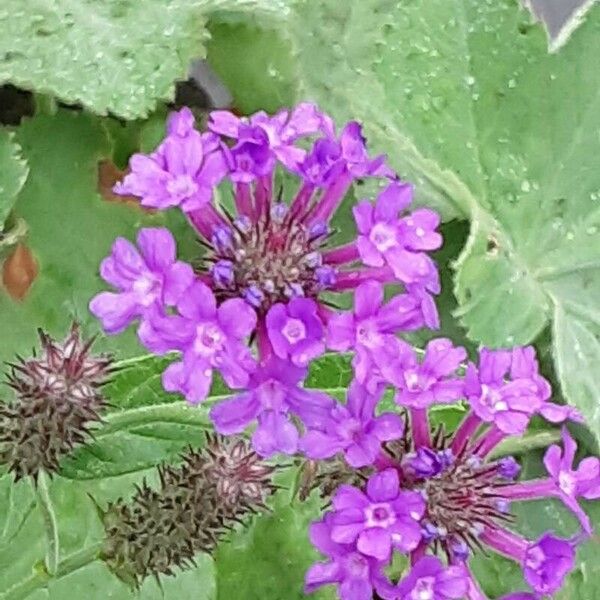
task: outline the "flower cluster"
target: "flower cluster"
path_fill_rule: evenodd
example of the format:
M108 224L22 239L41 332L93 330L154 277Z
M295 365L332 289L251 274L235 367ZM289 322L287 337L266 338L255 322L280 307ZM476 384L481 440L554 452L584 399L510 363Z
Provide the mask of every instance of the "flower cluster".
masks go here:
M300 452L311 460L342 459L356 476L339 475L329 511L310 528L311 541L327 558L306 573L306 591L335 584L342 600L420 600L485 599L468 566L471 554L486 547L518 562L532 591L508 595L507 599L539 598L557 590L574 563L575 546L592 528L577 499L600 498L600 460L588 457L574 469L575 442L563 428L564 450L552 445L545 456L548 478L519 482L519 465L513 457L495 458L494 449L509 436L521 436L536 414L553 423L582 419L577 411L550 402L551 388L539 371L533 347L480 351L478 362L467 362L467 352L443 337L430 341L422 354L401 338L407 331L440 327L434 296L440 292L439 274L430 253L442 245L437 212L426 209L410 210L412 187L398 178L382 156L370 158L359 123L349 122L338 134L330 118L310 103L270 116L262 112L243 119L223 110L210 114L207 134L197 132L189 109L171 115L165 139L153 154L132 156L129 173L114 192L138 196L142 204L160 210L179 206L196 232L205 251L195 268L177 259L174 239L165 228L141 229L136 246L120 238L101 266L101 276L117 290L96 295L89 306L109 333L119 332L135 320L140 341L154 354L178 353L180 358L169 365L162 376L165 389L183 394L193 404L207 398L215 370L233 391L231 397L211 407L210 416L220 435L240 434L251 426L253 450L262 457ZM531 541L512 530L511 502L550 497L559 498L580 520L582 535L562 540L550 531ZM327 350L352 353L353 378L344 404L324 393L304 386L310 364ZM369 177L381 183L377 198L360 200L353 208L356 236L350 242L332 248L333 216L354 182ZM430 427L428 412L434 406L461 402L469 409L453 434ZM398 581L388 575L388 567L397 553L410 557L411 570ZM353 309L341 312L335 305L335 293L353 292ZM282 172L299 183L293 191L275 185ZM386 301L392 284L396 294Z

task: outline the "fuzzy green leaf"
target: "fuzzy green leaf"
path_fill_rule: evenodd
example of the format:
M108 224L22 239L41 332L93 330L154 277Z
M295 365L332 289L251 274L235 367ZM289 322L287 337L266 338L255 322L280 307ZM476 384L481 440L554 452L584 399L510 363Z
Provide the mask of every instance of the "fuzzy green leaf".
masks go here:
M201 11L203 0L173 0L167 3L156 0L33 0L23 3L19 0L6 0L0 11L0 24L3 34L0 44L0 83L8 82L33 91L52 94L66 103L79 103L99 114L111 113L126 118L145 116L159 100L169 100L173 96L175 80L185 78L190 59L203 56L204 22Z
M3 129L0 129L0 246L2 240L1 236L5 222L27 177L28 171L26 161L22 159L19 145L15 143L13 134Z
M597 299L600 294L600 174L596 158L600 152L600 74L594 58L600 53L600 8L591 9L586 21L558 55L548 55L542 27L531 23L531 16L515 1L446 0L399 2L387 0L352 0L344 3L297 1L290 20L290 34L295 46L302 98L319 100L337 119L360 118L376 151L387 150L392 163L403 176L416 182L421 202L438 207L446 217L462 214L471 220L471 234L455 267L455 291L459 304L457 313L473 341L496 347L531 343L546 326L552 324L555 361L565 397L583 411L596 435L600 437L600 386L592 374L600 368L600 316Z

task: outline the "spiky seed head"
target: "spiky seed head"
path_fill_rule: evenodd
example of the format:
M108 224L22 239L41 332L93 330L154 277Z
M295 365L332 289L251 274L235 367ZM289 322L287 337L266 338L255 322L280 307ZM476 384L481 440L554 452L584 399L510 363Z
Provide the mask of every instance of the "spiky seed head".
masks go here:
M215 435L208 435L205 447L199 450L190 449L182 455L182 464L176 467L165 465L158 468L160 487L156 491L143 482L129 502L121 500L111 504L103 517L106 535L102 557L111 570L126 583L138 588L147 576L173 575L177 569L185 569L191 566L197 553L213 551L220 538L236 523L242 522L244 517L264 507L268 496L276 489L271 480L274 468L264 463L245 440L234 441Z
M6 464L17 480L25 476L32 476L35 480L42 469L51 474L59 470L60 460L77 446L86 442L95 423L101 421L100 414L106 403L100 388L107 381L111 371L112 359L107 356L93 356L90 352L93 340L83 341L78 324L73 324L67 338L61 343L57 342L46 333L40 330L41 350L38 355L27 358L19 358L12 364L7 383L15 392L15 400L11 403L0 404L0 462Z

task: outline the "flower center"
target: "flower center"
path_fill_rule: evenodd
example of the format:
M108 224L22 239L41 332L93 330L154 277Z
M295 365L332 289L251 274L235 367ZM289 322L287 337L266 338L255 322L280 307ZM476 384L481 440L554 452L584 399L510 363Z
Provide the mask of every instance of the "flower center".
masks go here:
M482 386L481 401L487 406L494 411L504 411L508 409L508 405L502 397L500 391L489 386L483 383Z
M435 379L425 376L415 369L407 369L404 373L404 378L407 390L411 392L428 390L430 388Z
M511 522L513 518L508 512L508 504L502 496L502 488L505 484L505 480L499 472L498 467L480 460L473 460L473 456L467 450L452 461L441 471L433 470L431 475L420 474L423 479L421 483L416 483L415 487L423 491L427 500L427 520L425 527L429 533L428 539L434 550L441 549L453 557L455 548L468 548L474 549L480 546L478 538L484 526L496 523L503 526ZM445 451L443 446L437 449L439 455Z
M328 265L323 265L320 250L325 243L328 233L327 227L315 225L310 226L296 221L291 210L281 203L276 203L265 217L254 223L247 217L237 218L227 230L227 244L218 242L223 237L223 227L219 226L219 239L213 239L213 256L208 259L213 265L227 265L229 270L223 278L223 268L210 267L219 300L235 297L245 298L256 308L266 312L276 302L286 302L293 297L315 297L324 289L331 287L335 281L335 269ZM290 329L291 336L302 335L300 327Z
M377 527L386 528L393 524L396 520L395 515L388 503L381 503L379 504L371 505L365 510L366 524L367 527Z
M361 555L357 553L352 553L354 554L349 555L346 562L346 568L348 573L352 578L363 579L367 579L368 577L369 569L368 564L365 558Z
M304 324L301 320L293 318L288 318L282 330L282 334L290 344L295 344L305 339L306 337L306 328Z
M568 472L560 472L558 477L560 489L568 496L574 496L575 494L577 483L576 479Z
M189 174L183 174L172 178L168 181L166 186L168 193L179 201L187 199L193 196L198 191L198 185Z
M220 328L212 323L201 323L196 330L196 338L194 344L194 349L197 354L207 357L211 357L223 349L224 344L226 340L226 336Z
M381 345L381 335L376 324L371 320L364 320L357 326L356 334L358 343L368 348L375 348Z
M376 247L379 252L383 252L397 245L396 231L393 227L384 223L378 223L373 226L369 235L369 239Z
M142 306L147 307L151 305L158 297L160 290L160 281L157 277L150 273L147 273L134 281L133 286L133 290L137 296L137 300Z
M526 555L525 564L527 567L533 570L538 570L542 567L546 558L545 554L539 546L535 546L530 548L529 548Z
M418 579L412 591L411 596L411 600L434 600L434 591L435 577L424 577Z

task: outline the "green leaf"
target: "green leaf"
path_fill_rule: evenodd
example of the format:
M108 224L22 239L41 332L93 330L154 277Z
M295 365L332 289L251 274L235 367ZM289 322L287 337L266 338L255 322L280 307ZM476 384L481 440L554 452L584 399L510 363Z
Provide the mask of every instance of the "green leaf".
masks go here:
M26 161L21 158L21 150L18 144L14 142L14 134L0 128L0 246L1 244L1 235L4 228L4 225L20 191L28 175L28 169Z
M295 95L293 74L289 43L281 37L277 30L269 29L262 29L247 23L225 23L214 22L209 25L211 38L207 45L207 58L209 63L232 93L236 109L246 114L261 110L273 112L292 103Z
M15 302L0 289L0 339L0 360L9 360L16 353L28 355L36 342L36 328L41 326L57 337L65 335L71 320L76 317L91 334L99 329L99 325L89 314L87 306L93 295L107 287L98 274L99 262L108 254L115 237L122 236L133 240L139 226L168 226L174 232L183 255L194 247L193 232L177 211L149 214L135 205L103 200L97 192L99 160L110 157L112 147L102 120L80 112L59 110L55 116L38 116L23 123L18 130L16 138L30 167L30 175L19 196L14 208L15 214L26 221L30 232L26 241L39 265L39 273L23 302ZM113 351L117 349L125 356L140 353L140 347L130 330L124 335L100 341L99 347Z
M160 0L94 0L83 3L77 0L33 0L24 4L18 0L6 0L0 12L0 27L4 33L0 42L0 83L8 82L33 91L52 94L67 103L79 103L99 114L112 113L128 119L144 116L153 109L158 100L170 100L173 96L175 79L185 78L190 59L203 56L204 21L201 15L202 0L173 0L167 3Z
M416 182L421 202L438 207L446 218L459 214L471 219L471 234L455 267L455 291L459 304L457 313L473 340L493 347L531 343L548 323L553 324L555 361L565 397L583 411L596 435L600 435L600 385L591 375L600 365L600 316L597 300L600 294L600 174L595 157L599 154L600 74L594 59L600 52L600 9L591 9L587 19L559 55L547 55L542 27L530 25L530 16L513 0L485 3L474 0L392 2L388 0L353 0L343 3L298 1L288 25L296 53L302 97L316 99L338 119L361 118L376 150L387 150L392 163L403 176Z
M0 589L7 596L0 594L0 598L8 600L27 598L34 600L61 600L65 598L85 598L91 600L133 600L140 597L150 600L178 600L182 598L192 598L196 600L215 600L214 570L211 558L203 555L198 557L198 567L179 574L174 578L162 578L160 586L152 579L145 581L139 593L131 589L109 572L105 565L86 550L97 546L103 540L103 528L93 501L103 506L121 496L129 496L133 490L133 485L146 477L152 486L157 483L154 468L134 474L93 481L76 482L58 477L53 478L50 487L50 495L53 501L53 509L58 521L61 553L59 568L66 563L70 567L62 569L61 578L51 579L39 565L44 555L44 531L39 513L32 511L16 536L12 537L10 546L0 547ZM28 481L22 481L12 486L18 490L23 487L31 489ZM72 560L79 553L88 558L82 561ZM28 593L17 594L17 590L28 590ZM40 589L47 586L47 592Z
M306 503L292 502L290 490L293 474L292 469L282 473L277 483L287 487L275 496L272 513L258 516L247 529L238 531L220 545L215 555L215 562L217 581L217 600L227 600L238 597L247 600L300 600L306 598L303 592L304 574L310 565L320 557L308 540L308 529L310 522L319 519L322 513L321 500L314 495ZM316 600L337 597L330 588L310 596Z

